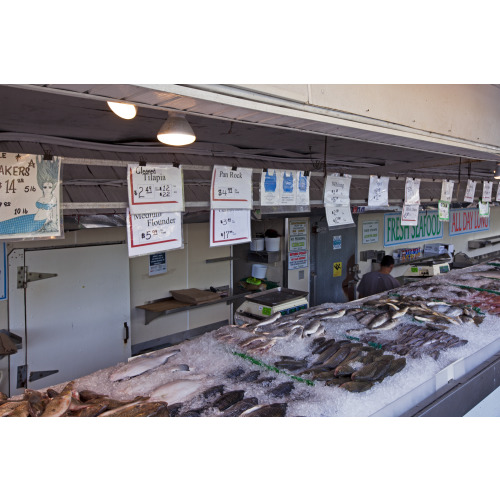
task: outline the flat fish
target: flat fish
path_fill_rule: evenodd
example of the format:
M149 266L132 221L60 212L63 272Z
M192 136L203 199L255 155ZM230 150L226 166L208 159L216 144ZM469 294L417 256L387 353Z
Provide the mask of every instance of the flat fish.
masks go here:
M84 389L84 390L79 391L79 397L82 402L86 402L91 400L105 397L105 395L99 394L93 391Z
M73 393L74 381L68 383L58 396L55 397L49 401L41 417L59 417L68 411L72 401Z
M169 415L170 417L174 417L178 416L180 411L182 407L182 403L175 403L177 404L169 405L168 408Z
M292 382L284 382L276 387L270 391L269 392L270 395L277 398L288 396L294 388L294 383Z
M1 406L0 407L0 417L3 417L14 411L23 401L10 401L6 402Z
M221 416L224 417L237 417L241 415L245 411L258 405L258 399L254 397L250 397L252 398L247 398L240 401L236 403L230 407L226 410L224 412Z
M200 392L203 383L201 380L185 379L179 379L174 381L169 382L158 387L153 390L150 395L150 399L166 401L170 404L182 402Z
M171 357L179 353L181 350L175 350L159 355L139 358L131 361L116 370L109 376L109 381L114 382L137 376L154 369L162 365Z
M10 417L28 417L29 415L29 402L27 401L23 401L18 405L10 412L3 416Z
M217 395L222 395L224 390L224 385L218 385L211 387L204 391L202 396L206 399L208 399Z
M389 369L390 365L390 361L378 360L363 367L359 370L355 372L350 376L353 381L367 381L371 382L375 381L380 380L386 375Z
M258 405L243 412L239 417L283 417L286 415L287 403L276 403L269 405Z
M224 376L229 379L236 379L242 375L246 371L241 367L237 367L227 372L226 372Z
M241 379L242 382L252 382L258 379L261 374L262 373L258 370L255 370L250 372L243 377Z
M70 417L96 417L107 410L108 410L108 405L105 403L98 403L96 404L92 404L85 408L69 414Z
M346 359L349 354L351 350L351 346L345 346L347 347L342 347L323 363L319 366L327 368L334 369L339 365Z
M53 398L59 395L59 392L58 392L51 388L47 389L46 393L49 398Z
M159 411L163 410L163 416L168 416L168 406L166 402L142 402L124 406L99 415L99 417L148 417L155 416Z
M216 400L212 405L221 411L227 410L231 406L240 401L244 398L244 390L237 390L235 391L231 391L223 395Z
M373 386L373 382L361 381L349 381L340 385L340 388L342 388L349 391L350 392L363 392L368 390Z

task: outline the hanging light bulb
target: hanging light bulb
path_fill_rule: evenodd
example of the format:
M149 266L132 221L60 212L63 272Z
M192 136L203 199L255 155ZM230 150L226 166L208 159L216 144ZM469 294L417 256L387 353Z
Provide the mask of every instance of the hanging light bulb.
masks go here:
M187 120L182 113L170 111L168 115L168 119L164 122L157 135L158 140L163 143L174 146L181 146L193 143L197 139L192 129Z
M135 117L137 112L136 106L132 104L118 102L106 101L111 110L118 116L124 119L131 119Z

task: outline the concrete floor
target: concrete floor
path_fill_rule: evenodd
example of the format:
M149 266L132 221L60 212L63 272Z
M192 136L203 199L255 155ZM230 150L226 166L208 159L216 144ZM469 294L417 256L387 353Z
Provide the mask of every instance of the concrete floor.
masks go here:
M500 387L499 387L473 408L469 412L464 415L464 417L500 417Z

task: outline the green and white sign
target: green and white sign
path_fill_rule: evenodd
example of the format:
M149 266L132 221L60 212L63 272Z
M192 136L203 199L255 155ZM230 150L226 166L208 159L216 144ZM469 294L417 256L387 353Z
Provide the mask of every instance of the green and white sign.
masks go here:
M416 226L401 226L401 213L389 213L384 215L384 247L431 240L443 238L443 224L439 219L438 211L420 211L418 221Z

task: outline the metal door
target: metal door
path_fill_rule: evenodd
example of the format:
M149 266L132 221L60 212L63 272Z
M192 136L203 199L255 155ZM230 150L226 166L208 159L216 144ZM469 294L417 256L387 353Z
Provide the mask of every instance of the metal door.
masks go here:
M343 303L354 298L354 286L353 279L355 260L357 229L356 227L338 230L329 230L325 218L313 218L311 222L311 261L310 306L317 305L328 302Z
M23 337L23 348L11 360L11 394L18 394L26 387L38 389L74 379L125 360L131 355L131 342L127 335L130 322L130 298L129 265L127 245L112 245L40 250L15 250L9 257L9 316L10 330ZM37 279L38 272L57 275L44 279ZM22 283L23 273L29 277L24 289ZM57 374L46 374L57 370Z

